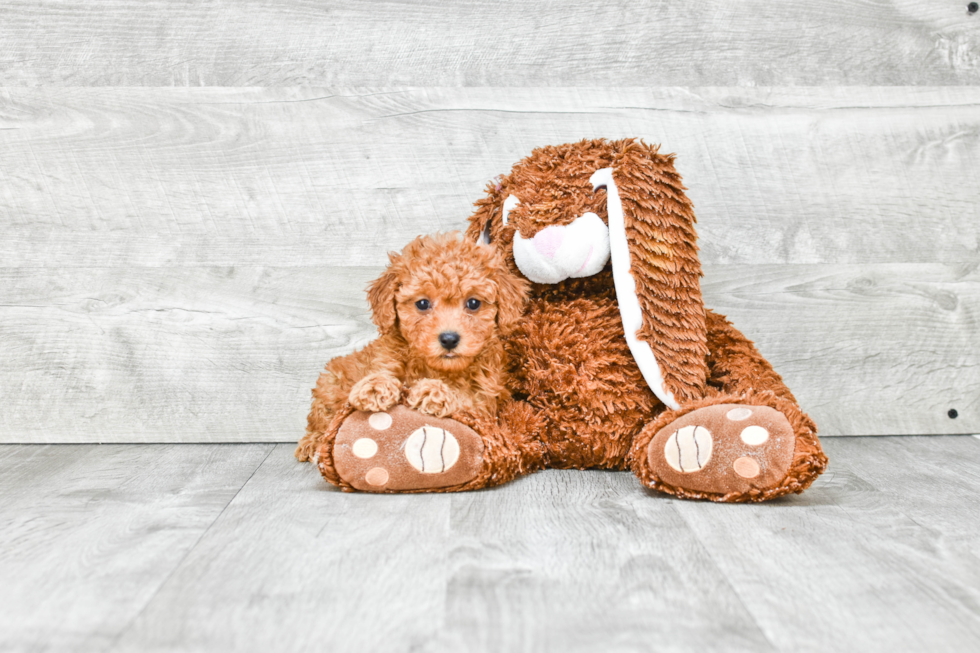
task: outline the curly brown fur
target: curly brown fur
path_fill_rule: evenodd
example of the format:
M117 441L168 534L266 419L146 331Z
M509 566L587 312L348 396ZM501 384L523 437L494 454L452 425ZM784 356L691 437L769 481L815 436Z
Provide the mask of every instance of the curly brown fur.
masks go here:
M637 337L651 346L663 374L664 386L680 404L680 410L668 410L644 382L625 339L610 267L591 277L567 279L556 284L532 284L527 315L520 328L505 341L511 358L514 396L525 400L543 422L539 435L547 448L546 465L553 467L633 469L644 483L679 496L694 497L691 492L658 484L635 453L673 419L709 404L758 402L784 412L796 434L793 464L787 478L777 487L751 495L698 496L723 501L762 500L805 489L827 465L811 420L801 411L789 389L747 338L702 305L694 212L671 156L633 138L617 141L589 140L537 149L486 189L486 196L478 201L466 235L473 240L485 234L516 271L512 244L517 230L527 240L546 227L569 224L589 211L608 224L607 189L592 189L591 175L599 169L612 168L622 204L630 254L630 271L644 318ZM520 201L502 222L503 203L511 194Z
M495 417L499 402L511 396L505 383L506 359L501 337L513 331L522 313L527 293L527 282L511 272L497 252L454 233L420 237L408 244L400 254L391 254L389 267L368 289L373 318L381 336L360 351L330 361L316 383L306 434L294 453L300 461L310 460L335 417L348 404L355 410L383 411L401 401L423 413L443 417L466 410ZM448 346L444 340L448 333L457 339Z
M601 273L590 280L592 284L588 297L577 292L584 279L551 286L534 285L536 296L529 302L527 319L522 328L507 339L513 389L530 403L545 420L539 436L548 446L548 466L560 468L596 468L622 469L632 434L639 431L653 412L662 406L646 385L625 344L622 326L609 273Z

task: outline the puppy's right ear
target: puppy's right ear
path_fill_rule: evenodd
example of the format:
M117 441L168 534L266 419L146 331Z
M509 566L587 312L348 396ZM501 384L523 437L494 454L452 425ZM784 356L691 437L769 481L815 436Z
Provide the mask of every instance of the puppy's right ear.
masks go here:
M523 316L527 302L530 283L523 278L518 276L507 269L505 264L501 263L495 276L498 290L498 312L497 317L498 327L503 335L508 335L515 330Z
M380 277L371 283L368 289L368 297L372 312L372 321L376 324L380 335L387 335L395 330L396 318L395 294L398 287L398 273L396 263L398 259L394 256L390 256L391 262Z

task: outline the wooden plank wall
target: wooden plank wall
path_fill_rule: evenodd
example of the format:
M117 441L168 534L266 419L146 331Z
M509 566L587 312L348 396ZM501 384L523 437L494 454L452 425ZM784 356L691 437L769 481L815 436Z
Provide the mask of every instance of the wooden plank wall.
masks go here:
M303 432L310 388L324 362L373 338L362 289L394 250L418 233L461 227L487 181L539 145L593 137L639 136L675 152L698 213L706 301L755 339L826 434L980 433L980 87L980 15L969 15L963 2L912 0L878 3L820 0L804 4L695 2L397 3L171 3L103 0L97 3L0 2L0 442L160 442L291 441Z

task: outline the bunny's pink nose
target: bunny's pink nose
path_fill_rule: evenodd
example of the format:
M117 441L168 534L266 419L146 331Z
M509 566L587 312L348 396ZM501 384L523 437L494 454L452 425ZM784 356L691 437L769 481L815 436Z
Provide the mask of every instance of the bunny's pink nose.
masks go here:
M555 254L560 247L564 239L564 228L552 226L537 232L533 238L533 243L535 248L539 253L548 258L553 258Z

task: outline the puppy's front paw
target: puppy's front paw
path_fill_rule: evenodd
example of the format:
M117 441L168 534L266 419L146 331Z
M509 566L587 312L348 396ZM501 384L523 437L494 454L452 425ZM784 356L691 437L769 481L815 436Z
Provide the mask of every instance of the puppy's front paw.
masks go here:
M398 403L401 396L401 381L385 373L376 373L366 376L353 386L349 395L349 401L354 408L358 410L373 412L380 412L385 411Z
M420 412L437 417L446 417L458 411L464 407L464 403L457 393L439 379L421 379L411 387L406 398L407 405Z

